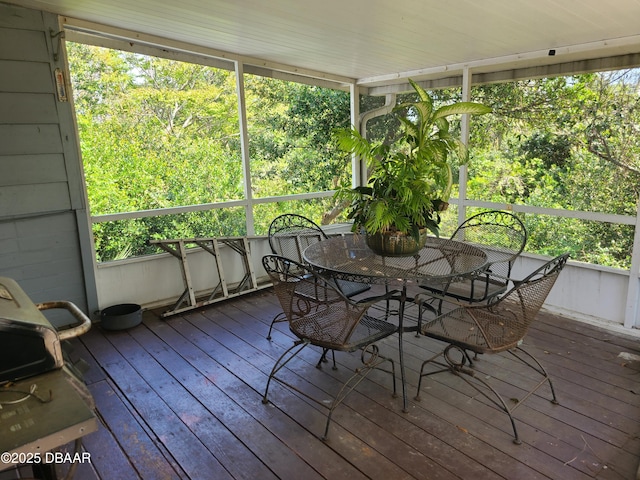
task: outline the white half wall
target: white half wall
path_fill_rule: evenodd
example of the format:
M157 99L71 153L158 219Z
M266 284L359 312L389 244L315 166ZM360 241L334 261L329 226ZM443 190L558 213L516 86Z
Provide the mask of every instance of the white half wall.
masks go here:
M545 304L544 309L563 316L606 327L613 326L623 328L627 287L630 275L625 271L578 262L569 261L559 277ZM119 303L136 303L148 308L174 304L185 289L178 259L167 253L152 256L101 264L96 271L100 310ZM199 248L189 249L188 260L195 292L210 292L219 282L213 256ZM267 238L255 237L250 239L251 259L258 284L269 283L260 260L270 252ZM224 269L227 283L231 285L240 281L244 271L239 255L222 245ZM546 257L524 253L515 264L513 274L514 278L522 278L548 260Z
M116 304L133 303L141 305L145 308L152 308L165 305L170 306L177 301L185 289L179 258L166 253L132 259L105 263L99 265L96 271L99 311ZM200 248L189 248L186 256L192 282L196 295L212 291L220 280L213 255ZM227 285L233 285L241 281L244 273L242 257L228 246L221 245L221 258ZM260 260L265 255L271 253L267 238L258 237L250 239L251 262L259 285L269 282ZM96 319L99 312L92 312Z
M570 260L565 267L558 278L544 305L544 309L559 315L604 326L614 325L622 327L624 323L627 287L630 275L626 271L579 262L575 262ZM525 253L518 260L514 266L513 278L522 278L549 260L549 258Z

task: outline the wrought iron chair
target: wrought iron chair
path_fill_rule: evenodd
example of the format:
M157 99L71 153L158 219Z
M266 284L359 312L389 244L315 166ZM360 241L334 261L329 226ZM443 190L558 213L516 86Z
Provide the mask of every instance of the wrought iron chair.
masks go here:
M520 405L541 386L548 382L551 391L552 403L557 404L555 392L549 375L537 359L523 349L521 343L528 330L548 295L570 254L563 254L546 263L521 281L514 281L514 287L506 294L482 305L463 305L422 324L421 333L426 336L440 340L449 344L443 351L424 361L421 367L416 400L420 399L421 380L426 376L445 371L449 371L459 376L509 416L515 437L514 443L521 444L512 413ZM511 407L486 379L490 377L477 369L476 364L468 355L468 351L477 353L496 354L502 352L507 352L543 377L537 384ZM433 371L425 372L425 368L430 363L443 368ZM427 303L421 305L435 312ZM420 316L424 309L420 308ZM442 355L443 361L439 360Z
M323 437L326 441L333 411L356 386L375 368L391 373L393 380L393 395L396 396L395 367L393 360L380 355L375 342L391 335L397 331L397 326L389 322L367 315L369 307L380 299L363 300L356 302L344 296L333 283L328 281L300 263L278 255L268 255L263 258L263 265L273 283L275 292L287 318L290 330L297 338L293 345L284 352L275 363L269 376L263 398L263 403L268 403L268 393L271 381L275 380L329 409ZM335 351L353 352L362 349L361 359L363 364L342 386L338 393L328 405L325 400L317 399L296 387L293 382L286 379L287 375L295 375L289 371L285 372L284 367L308 345L320 346L326 352L331 351L333 355L333 368L336 368ZM386 361L390 362L392 370L386 370L379 366ZM321 368L322 357L315 367Z
M328 238L324 231L313 221L303 216L296 214L284 214L275 218L270 225L268 235L270 247L273 254L283 256L303 264L303 250L311 244L324 240ZM341 280L336 280L336 284L345 296L352 297L370 289L369 285ZM273 325L278 322L287 321L286 317L283 312L274 317L271 323L267 337L270 341Z
M439 298L438 312L441 312L442 302L446 297L453 298L460 301L472 303L485 302L496 296L506 292L514 261L524 249L527 239L526 228L519 218L509 212L499 211L489 211L477 214L464 221L455 231L450 238L454 240L470 243L483 249L487 254L489 266L483 274L471 278L455 279L445 284L424 284L420 286Z

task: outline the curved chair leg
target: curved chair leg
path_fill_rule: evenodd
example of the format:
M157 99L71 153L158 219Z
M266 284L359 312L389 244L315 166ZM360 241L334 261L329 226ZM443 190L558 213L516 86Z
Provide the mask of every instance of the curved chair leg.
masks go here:
M532 394L541 386L546 382L548 382L552 396L551 403L558 405L559 403L557 399L554 387L551 379L545 368L542 365L532 354L520 346L516 347L516 349L507 351L513 356L534 370L543 377L540 383L523 398L519 401L521 403ZM518 354L518 352L525 354L526 358Z
M417 402L421 401L420 393L421 391L421 384L424 377L447 371L451 371L451 367L444 363L435 360L444 354L444 352L440 352L427 359L422 363L420 371L417 389L417 392L414 398ZM425 366L431 363L439 366L443 368L426 373L424 373Z
M370 344L361 350L361 361L367 368L380 370L390 374L392 379L393 387L392 395L394 398L398 396L397 391L395 368L395 362L391 358L380 355L378 346L375 344ZM391 363L391 371L379 367L385 360Z
M310 343L298 340L281 355L275 363L269 375L265 390L262 401L263 405L269 402L267 396L271 381L275 376L283 367L303 350ZM296 348L298 349L285 360L284 359L289 353Z
M550 380L548 376L532 390L511 409L496 389L484 380L481 375L476 375L476 371L472 368L467 367L466 363L469 359L467 352L462 348L456 345L450 344L440 353L423 362L420 373L418 385L418 391L415 399L419 401L419 399L422 377L445 371L449 371L456 375L480 394L508 415L513 431L515 444L521 444L516 425L512 412L527 398L541 386L545 381ZM424 374L424 366L429 363L434 363L445 368ZM481 384L494 395L490 395L467 377L473 378L476 382ZM519 347L518 350L522 350L528 357L533 359L540 369L544 370L537 360ZM454 359L451 354L452 349L456 351L460 354L460 359ZM446 363L438 362L434 360L442 355ZM518 355L514 355L519 359L523 361ZM530 366L529 362L523 362Z
M362 349L361 360L364 366L356 369L354 373L342 386L337 394L328 406L326 402L316 399L285 380L277 377L277 373L284 367L306 347L310 343L300 340L290 347L279 357L270 373L262 400L264 404L268 404L268 392L272 378L285 386L297 392L329 410L322 439L327 441L329 428L332 418L333 411L343 402L347 395L359 385L373 369L379 369L391 374L393 381L393 396L397 396L395 374L395 364L393 360L379 354L378 347L373 344L369 345ZM380 367L380 365L387 361L391 363L391 371Z
M318 361L316 365L317 370L318 369L321 369L322 365L322 363L326 363L327 361L326 355L328 351L328 349L324 348L319 360Z
M321 356L317 364L316 363L316 368L321 369L322 365L322 363L324 363L328 362L328 361L326 357L329 350L328 348L324 348ZM338 370L337 365L335 359L335 351L331 350L332 356L333 365L332 368L334 370Z
M356 369L353 375L344 383L328 408L329 410L322 440L328 440L328 433L333 411L342 403L349 393L353 391L366 377L372 370L379 369L391 374L393 379L393 397L397 396L395 374L395 364L393 359L380 355L378 347L374 344L370 344L362 349L361 358L364 367ZM391 363L391 371L380 368L379 365L387 361Z
M506 402L498 392L487 382L479 376L475 376L471 372L459 370L461 371L454 370L454 372L469 385L488 400L508 415L513 430L514 436L513 444L514 443L518 445L522 443L519 438L515 421L512 412L515 409L510 409ZM479 388L466 378L466 375L473 378L494 394L495 398L489 395L484 391ZM461 373L465 376L459 374Z
M271 340L271 334L274 324L277 323L287 321L287 319L283 311L282 313L277 314L271 322L269 329L268 334L266 338L267 340Z

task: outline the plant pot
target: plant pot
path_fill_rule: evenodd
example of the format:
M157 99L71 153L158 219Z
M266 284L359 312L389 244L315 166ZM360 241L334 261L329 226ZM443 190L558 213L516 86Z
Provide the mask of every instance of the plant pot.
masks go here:
M369 248L379 255L386 256L410 256L415 254L425 245L427 238L427 228L420 230L419 243L412 236L403 233L395 232L389 232L370 234L366 234L366 242Z

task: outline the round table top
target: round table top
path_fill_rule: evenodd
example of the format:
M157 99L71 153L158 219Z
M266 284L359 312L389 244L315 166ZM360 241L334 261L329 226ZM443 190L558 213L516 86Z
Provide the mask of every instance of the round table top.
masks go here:
M428 237L426 245L415 255L398 257L376 255L367 245L364 235L349 234L342 236L336 236L308 246L303 253L304 260L321 272L329 272L332 276L345 280L373 283L398 283L449 280L453 278L470 276L485 269L487 265L487 253L478 247L462 242L434 237Z

